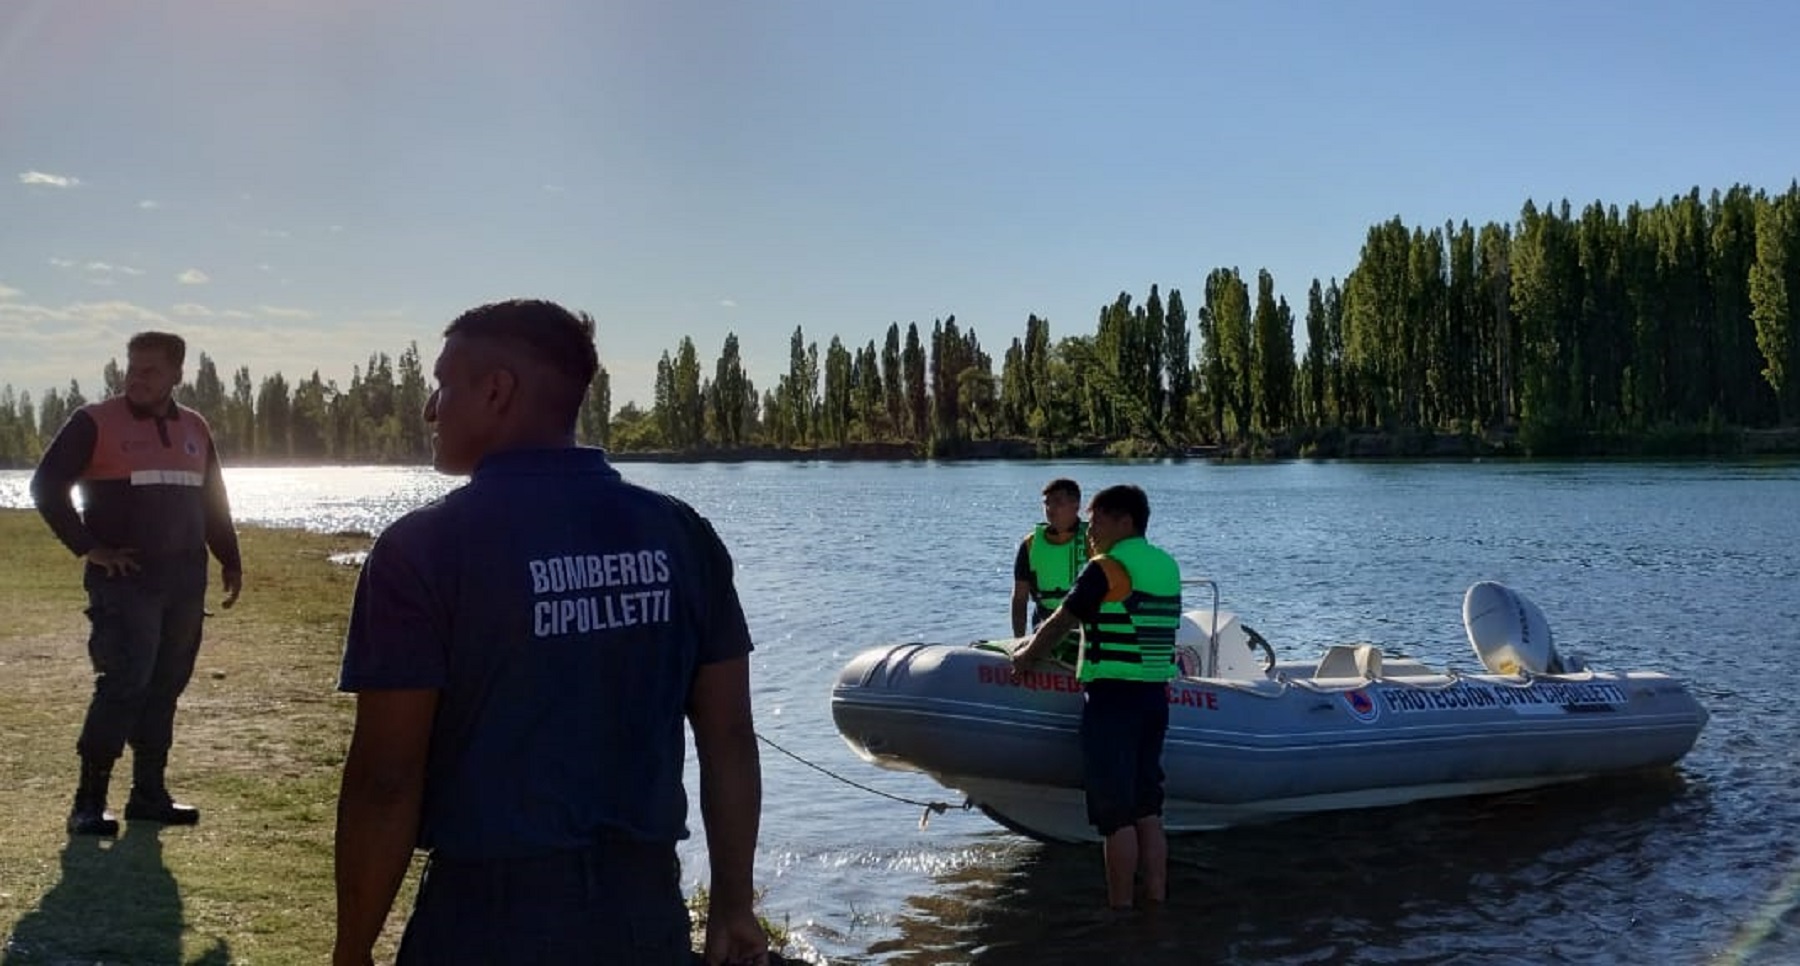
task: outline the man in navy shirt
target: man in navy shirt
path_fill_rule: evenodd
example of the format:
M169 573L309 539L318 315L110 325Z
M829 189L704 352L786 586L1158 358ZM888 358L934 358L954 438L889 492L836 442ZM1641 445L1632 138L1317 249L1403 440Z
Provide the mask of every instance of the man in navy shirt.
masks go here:
M705 518L672 497L624 482L601 451L574 445L574 420L598 366L591 319L542 301L512 301L476 307L448 325L424 419L434 427L435 466L444 473L473 475L469 484L398 520L382 534L364 564L351 616L339 688L357 694L356 724L344 770L336 836L337 963L367 963L416 847L430 856L400 950L400 963L688 963L692 954L675 845L686 833L684 720L693 727L711 875L705 962L763 963L768 944L752 910L752 866L760 815L760 773L749 696L749 635L733 583L730 556Z

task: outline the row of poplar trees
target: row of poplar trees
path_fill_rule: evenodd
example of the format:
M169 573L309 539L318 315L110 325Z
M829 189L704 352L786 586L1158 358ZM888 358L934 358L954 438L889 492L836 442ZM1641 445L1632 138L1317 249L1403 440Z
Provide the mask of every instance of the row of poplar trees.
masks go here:
M651 406L612 408L610 379L603 368L577 427L583 441L629 451L841 446L862 442L899 442L924 453L950 454L971 441L1024 438L1051 447L1082 441L1118 441L1148 452L1335 430L1479 432L1506 427L1549 439L1695 425L1761 427L1800 423L1800 183L1775 196L1739 185L1704 197L1698 189L1646 206L1524 207L1516 224L1409 226L1398 218L1370 227L1356 266L1343 281L1311 282L1303 308L1291 307L1266 270L1247 280L1236 268L1213 268L1192 315L1180 290L1152 286L1140 304L1127 292L1101 307L1091 332L1052 339L1049 321L1032 314L996 360L952 315L930 326L889 324L882 338L855 347L833 334L823 351L797 327L790 336L788 369L760 391L748 377L733 333L709 368L688 336L658 361ZM257 381L241 367L227 385L204 353L179 396L210 418L227 458L416 462L429 453L421 412L428 389L416 345L357 367L347 388L313 375L291 384L279 372ZM0 463L33 461L67 414L86 401L76 382L33 401L9 387L0 392ZM122 381L115 361L102 374L107 394Z
M626 445L687 449L761 442L790 447L893 439L944 452L965 441L991 438L1140 440L1162 450L1198 443L1235 443L1287 433L1369 429L1469 432L1522 427L1540 439L1696 425L1762 427L1800 422L1800 185L1774 197L1740 186L1702 198L1699 188L1650 206L1525 207L1516 225L1410 227L1397 218L1370 228L1357 266L1342 283L1312 281L1300 319L1265 270L1250 283L1235 267L1211 270L1192 320L1181 292L1153 287L1140 305L1126 292L1101 309L1093 332L1052 341L1048 322L1033 315L1003 353L999 375L975 333L948 317L923 334L915 323L853 349L833 335L823 355L795 328L788 371L760 397L742 367L737 339L729 335L710 377L688 337L659 362L653 411L631 421ZM1301 324L1306 348L1295 353Z

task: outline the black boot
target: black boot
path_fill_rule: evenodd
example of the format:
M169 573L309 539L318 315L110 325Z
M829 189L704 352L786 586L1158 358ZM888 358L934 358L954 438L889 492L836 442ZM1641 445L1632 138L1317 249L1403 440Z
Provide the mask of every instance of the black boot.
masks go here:
M67 822L68 834L108 837L117 837L120 827L115 816L106 810L106 798L111 775L111 763L102 764L83 759L81 767L80 778L72 809Z
M175 802L166 788L164 777L166 765L166 754L141 754L134 749L133 768L133 787L125 808L126 820L156 822L169 825L194 825L199 821L200 813L196 807Z

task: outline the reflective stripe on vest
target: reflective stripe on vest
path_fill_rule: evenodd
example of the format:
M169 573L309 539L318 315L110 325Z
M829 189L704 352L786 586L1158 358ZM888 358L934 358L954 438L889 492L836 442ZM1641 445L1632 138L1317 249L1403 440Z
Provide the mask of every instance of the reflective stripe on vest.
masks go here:
M1172 557L1139 536L1118 541L1103 557L1113 559L1125 572L1133 588L1125 600L1102 602L1098 621L1086 627L1087 647L1080 678L1083 682L1100 679L1164 682L1178 676L1174 655L1182 605L1179 567Z
M1032 533L1028 560L1032 572L1034 596L1046 614L1054 612L1066 596L1087 559L1087 523L1078 521L1072 538L1064 543L1052 543L1048 538L1048 524L1038 524Z

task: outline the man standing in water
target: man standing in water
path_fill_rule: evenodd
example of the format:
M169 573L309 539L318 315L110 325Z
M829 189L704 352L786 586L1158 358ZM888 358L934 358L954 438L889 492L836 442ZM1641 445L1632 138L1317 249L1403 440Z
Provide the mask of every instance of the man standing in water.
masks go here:
M684 719L693 729L711 874L705 962L765 963L768 943L752 910L752 867L759 823L761 786L748 676L751 641L736 593L730 556L706 519L673 497L624 482L603 451L575 445L575 419L598 367L592 320L545 301L511 301L476 307L449 324L423 417L434 429L435 466L445 474L473 474L470 483L385 529L364 563L351 615L340 688L357 694L356 723L342 779L336 838L337 928L335 963L367 963L416 847L430 855L399 953L400 964L577 963L688 964L692 953L675 843L687 834Z
M133 753L133 786L125 810L126 819L190 826L200 819L197 808L175 802L164 781L177 702L192 674L201 640L209 549L221 564L226 609L234 605L242 587L241 559L219 461L209 427L200 414L173 401L173 391L182 378L186 342L177 334L144 331L128 340L124 393L77 410L59 431L42 458L31 484L35 504L58 539L86 562L83 578L91 627L88 649L96 675L94 693L77 743L81 775L67 827L71 835L117 836L119 824L106 807L112 769L128 743ZM84 507L78 514L70 498L71 486L81 487Z
M1168 723L1166 682L1177 676L1174 652L1181 611L1180 569L1171 556L1144 540L1150 506L1142 489L1123 484L1096 493L1089 507L1089 535L1096 555L1082 571L1060 607L1013 656L1014 667L1023 668L1045 654L1079 624L1085 627L1086 645L1078 674L1085 694L1080 739L1088 818L1103 838L1108 904L1116 909L1133 906L1135 879L1141 874L1146 898L1154 904L1166 900L1167 847L1162 821L1163 789L1162 750Z

